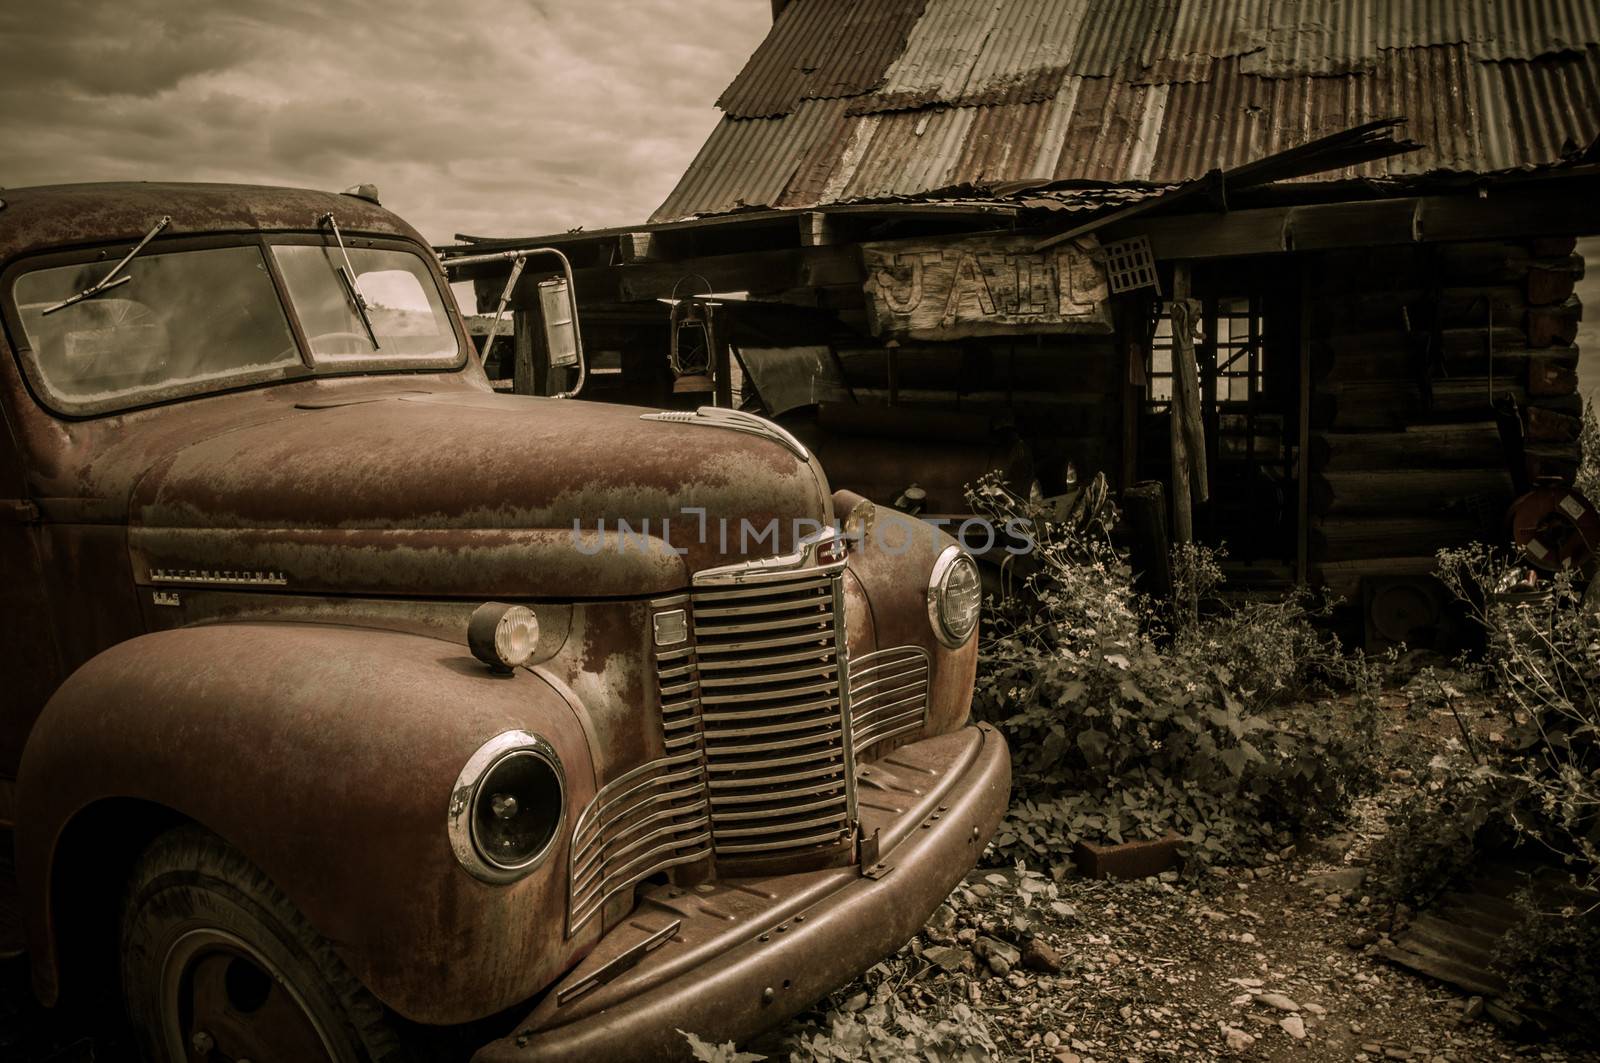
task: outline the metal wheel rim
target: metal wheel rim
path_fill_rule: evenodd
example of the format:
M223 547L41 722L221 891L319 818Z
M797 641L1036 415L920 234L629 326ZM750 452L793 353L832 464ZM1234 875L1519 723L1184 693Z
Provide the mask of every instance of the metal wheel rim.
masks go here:
M247 960L270 978L276 988L287 995L314 1032L328 1063L334 1063L339 1059L328 1032L299 992L278 968L254 946L238 935L216 928L200 928L185 932L169 947L162 963L160 979L163 1032L169 1060L188 1060L193 1058L193 1049L183 1030L183 1000L186 979L197 960L215 953L229 954ZM257 1060L252 1063L273 1063L269 1060Z

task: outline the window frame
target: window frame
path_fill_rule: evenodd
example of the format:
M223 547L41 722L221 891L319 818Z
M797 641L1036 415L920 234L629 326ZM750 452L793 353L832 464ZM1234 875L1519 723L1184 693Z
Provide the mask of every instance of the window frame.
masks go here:
M334 246L327 234L305 233L264 234L265 254L289 315L295 327L303 358L315 376L363 375L369 372L421 372L450 370L465 367L466 352L457 323L452 319L451 335L455 338L456 350L452 357L383 357L381 348L375 355L319 361L310 343L272 247L277 246ZM442 307L449 319L451 302L447 283L442 286L426 256L417 254L416 245L403 240L366 238L344 234L344 244L351 250L396 250L412 254L424 262L426 272L433 280Z
M140 255L170 254L230 247L255 247L260 254L299 355L296 362L237 374L224 380L178 382L123 398L75 401L53 391L40 367L15 302L14 284L21 275L44 269L99 262L109 267L137 243L135 239L43 251L20 257L0 272L0 318L23 381L37 404L61 419L78 420L115 415L191 399L233 393L260 387L315 378L454 372L465 370L470 360L460 321L451 310L453 302L427 249L404 237L343 234L348 247L388 249L414 254L425 263L438 291L458 347L454 359L381 359L337 364L317 363L313 357L302 324L270 246L274 244L326 244L332 239L328 234L302 231L248 231L208 233L157 238ZM137 269L138 256L126 268Z

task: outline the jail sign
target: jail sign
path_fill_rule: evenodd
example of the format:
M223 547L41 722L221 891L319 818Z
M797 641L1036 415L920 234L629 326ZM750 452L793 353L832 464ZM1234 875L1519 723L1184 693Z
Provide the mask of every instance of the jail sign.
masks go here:
M1020 333L1111 333L1108 282L1093 238L1036 252L1030 250L1037 237L1009 236L932 241L862 244L866 292L873 334L882 338L931 341Z

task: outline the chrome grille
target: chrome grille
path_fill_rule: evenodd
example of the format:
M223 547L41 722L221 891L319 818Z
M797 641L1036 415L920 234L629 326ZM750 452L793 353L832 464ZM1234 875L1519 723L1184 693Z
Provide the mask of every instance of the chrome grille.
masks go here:
M696 747L644 764L603 786L581 815L574 831L568 870L569 899L567 932L569 936L600 911L609 897L664 869L701 859L710 855L710 835L700 750Z
M871 653L850 662L850 692L853 747L859 752L876 743L920 730L925 726L928 704L930 659L926 650L914 646L899 646Z
M812 569L788 574L764 573L758 583L700 586L693 593L692 631L699 676L702 732L713 846L719 857L739 858L836 845L847 840L854 812L848 700L840 686L844 656L842 596L835 571Z
M850 843L855 811L854 751L858 740L880 741L921 726L926 710L928 655L913 646L872 654L851 668L843 630L842 551L836 562L819 566L814 558L778 559L702 573L691 593L651 602L653 637L683 640L654 650L664 755L603 786L577 822L569 867L569 935L600 912L608 898L664 869L715 857L718 861L812 854L831 860ZM864 721L852 724L852 696L862 697L869 713ZM687 610L687 629L671 612Z

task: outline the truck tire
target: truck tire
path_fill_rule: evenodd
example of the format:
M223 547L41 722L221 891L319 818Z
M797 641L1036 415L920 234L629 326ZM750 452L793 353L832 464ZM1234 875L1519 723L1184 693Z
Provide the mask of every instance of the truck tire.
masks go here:
M327 943L264 874L220 838L196 827L181 827L157 837L136 863L122 912L120 957L124 999L136 1040L147 1063L216 1060L249 1060L256 1063L401 1063L410 1059L380 1004L356 981Z

